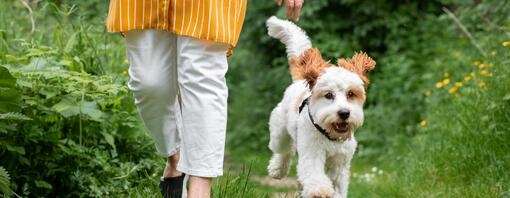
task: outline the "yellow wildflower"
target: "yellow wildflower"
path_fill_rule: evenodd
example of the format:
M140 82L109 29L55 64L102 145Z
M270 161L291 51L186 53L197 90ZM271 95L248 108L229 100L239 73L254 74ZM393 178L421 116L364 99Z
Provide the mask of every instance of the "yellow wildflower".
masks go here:
M464 81L468 81L473 77L469 76L465 76L467 77L464 77Z
M436 83L436 88L440 89L441 88L445 85L441 82L437 82L439 83Z
M478 86L481 88L486 88L486 83L485 82L481 82L477 84L479 85Z
M125 76L127 76L128 73L127 70L125 70L121 73Z
M129 64L129 63L128 59L124 59L123 63L125 64Z
M480 61L476 60L478 61L474 61L473 64L474 66L478 66L480 63Z
M482 64L479 65L480 70L481 69L485 68L486 65L482 63Z
M475 75L475 73L474 72L470 72L469 76L470 75L472 77L476 76Z
M497 52L496 51L492 51L491 54L492 56L496 56Z
M493 73L490 72L486 75L489 77L493 77Z
M431 92L428 90L427 89L424 93L425 96L427 97L431 95Z
M447 72L445 72L443 76L445 77L443 78L445 78L449 77L449 73Z
M425 119L421 121L420 124L422 126L426 126L428 124L427 119L426 121Z
M481 74L479 75L485 76L489 73L488 72L487 70L482 70L478 72Z
M456 82L455 85L455 87L461 87L463 85L462 82Z
M501 44L505 47L506 47L510 46L510 41L505 41Z
M446 78L441 82L445 85L446 85L450 83L450 79Z
M456 92L458 88L457 87L453 87L451 88L447 91L451 94L452 94Z

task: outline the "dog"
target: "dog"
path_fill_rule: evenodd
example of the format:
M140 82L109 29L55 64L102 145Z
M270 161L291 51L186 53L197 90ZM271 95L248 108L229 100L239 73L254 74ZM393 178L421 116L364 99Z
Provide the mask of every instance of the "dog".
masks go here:
M298 157L297 168L297 178L300 185L302 197L321 198L346 198L347 194L350 172L350 164L356 149L357 143L353 135L355 130L363 124L364 119L363 106L366 98L365 89L369 83L367 73L375 67L376 62L365 53L356 53L351 59L339 59L336 66L323 59L318 49L312 47L310 40L304 31L290 21L282 20L272 16L266 22L269 36L279 39L285 45L293 83L286 89L282 101L272 110L269 121L270 138L269 149L273 152L268 167L269 176L278 179L287 176L291 163L291 161L297 150Z

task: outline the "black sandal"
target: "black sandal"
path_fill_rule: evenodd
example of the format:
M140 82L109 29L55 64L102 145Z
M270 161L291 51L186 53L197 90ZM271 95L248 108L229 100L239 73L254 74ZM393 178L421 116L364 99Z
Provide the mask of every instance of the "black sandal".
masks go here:
M163 198L180 198L182 197L183 185L185 175L184 172L181 176L175 177L168 177L162 178L164 179L160 181L159 187Z

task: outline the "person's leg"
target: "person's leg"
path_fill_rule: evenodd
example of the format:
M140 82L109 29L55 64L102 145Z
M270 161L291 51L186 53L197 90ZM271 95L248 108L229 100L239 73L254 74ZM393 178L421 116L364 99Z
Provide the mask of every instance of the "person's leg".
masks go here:
M178 55L178 65L177 69L179 86L181 101L181 113L178 117L183 144L182 144L180 160L176 169L190 175L189 181L188 198L203 197L210 197L211 178L223 175L223 164L225 140L227 115L227 100L228 92L226 84L225 76L228 66L226 58L226 51L229 45L208 41L195 39L188 37L178 37L177 41Z
M149 30L138 30L127 32L125 36L127 55L130 63L129 72L130 79L128 83L129 89L134 93L135 101L142 119L145 125L148 129L155 143L158 154L167 157L177 153L180 145L180 138L177 132L175 117L176 106L175 101L178 91L176 75L176 38L173 34L163 31L147 29Z
M189 179L189 186L187 198L211 198L211 194L212 178L208 177L190 176Z
M177 164L179 157L180 138L178 132L176 121L176 113L179 109L179 105L175 101L178 91L176 71L176 36L168 32L148 29L149 30L131 31L126 33L125 37L127 54L130 64L129 71L130 79L128 85L129 89L134 93L136 104L143 121L155 143L158 154L167 157L167 163L162 178L162 185L165 184L162 193L164 194L171 190L170 188L182 188L182 178L180 185L175 186L165 185L173 178L180 176L182 173L176 170ZM181 194L178 192L173 194Z

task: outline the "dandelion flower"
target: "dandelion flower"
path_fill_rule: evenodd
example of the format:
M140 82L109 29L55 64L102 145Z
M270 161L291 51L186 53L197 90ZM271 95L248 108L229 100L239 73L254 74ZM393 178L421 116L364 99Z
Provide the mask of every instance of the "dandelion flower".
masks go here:
M461 82L456 82L455 85L455 87L460 87L464 84Z
M470 76L466 76L465 78L464 76L464 81L468 81L471 80L472 77Z
M501 44L505 47L506 47L510 46L510 41L505 41Z
M486 83L485 82L481 82L477 84L479 85L478 86L481 88L486 88Z
M489 73L488 72L487 70L482 70L478 72L481 74L479 75L485 76Z
M486 65L482 63L482 64L479 65L480 70L481 69L485 68Z
M458 88L457 87L453 87L451 88L447 91L451 94L452 94L456 92Z
M447 78L445 79L441 82L445 85L449 84L450 83L450 79Z
M478 66L480 63L480 61L476 60L478 61L474 61L473 64L474 66Z
M470 75L472 77L476 76L475 75L475 73L474 72L470 72L469 76Z
M496 56L497 52L496 51L492 51L491 54L492 56Z
M442 82L438 82L438 84L437 82L435 86L437 86L435 87L439 89L443 87L444 86Z
M493 77L493 72L492 74L491 72L486 75L489 77Z
M419 123L421 127L422 126L426 126L428 123L428 121L424 119L425 120L423 120Z

